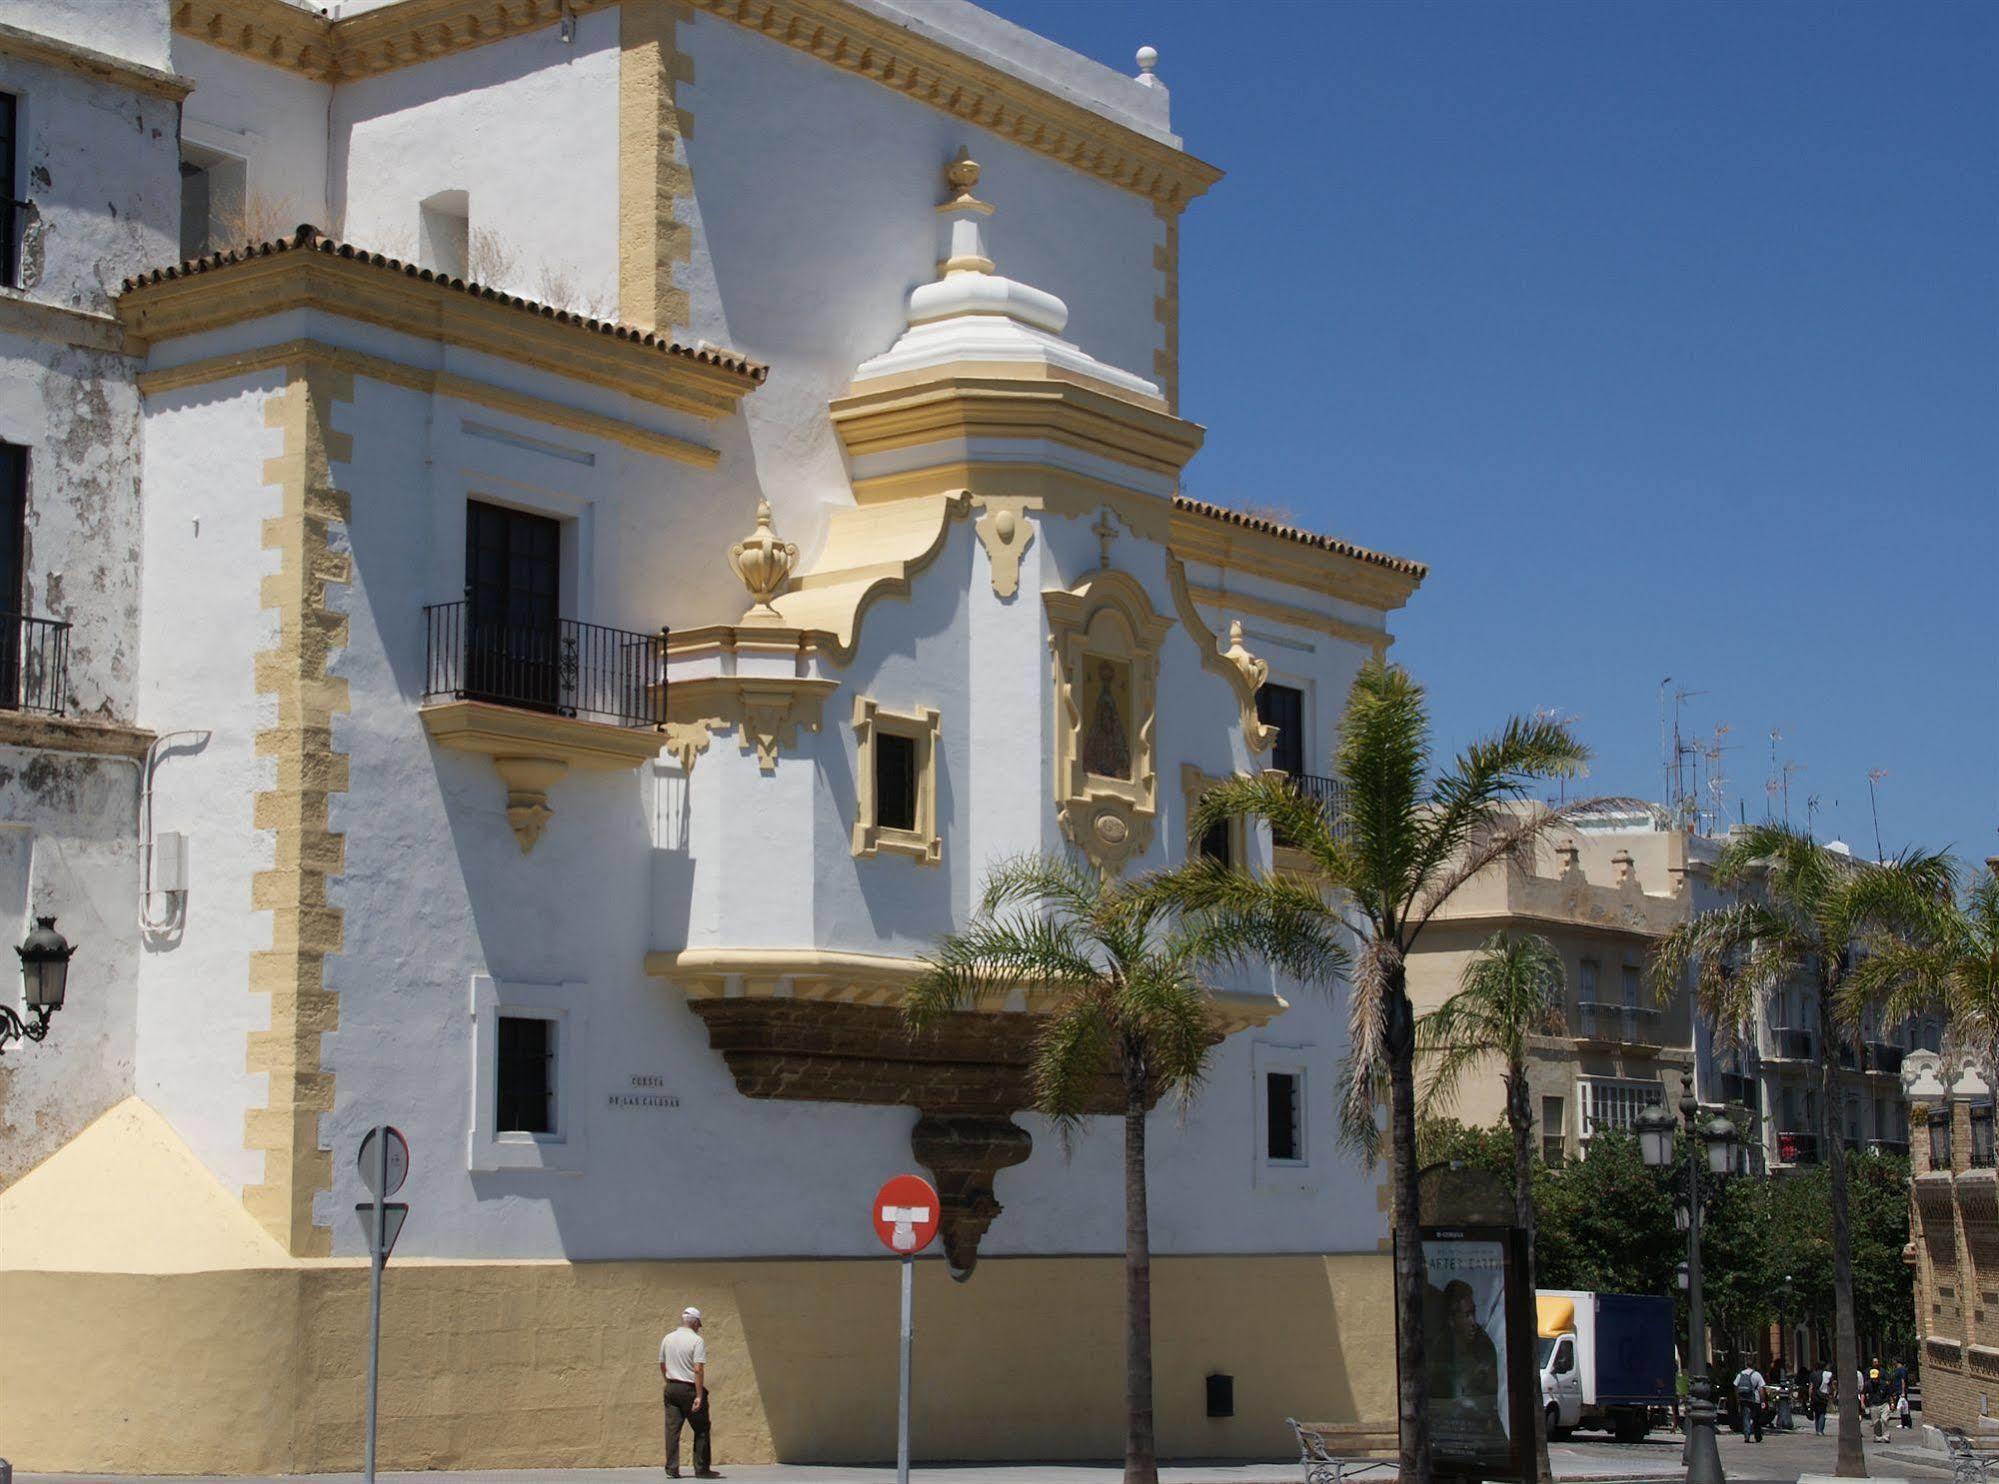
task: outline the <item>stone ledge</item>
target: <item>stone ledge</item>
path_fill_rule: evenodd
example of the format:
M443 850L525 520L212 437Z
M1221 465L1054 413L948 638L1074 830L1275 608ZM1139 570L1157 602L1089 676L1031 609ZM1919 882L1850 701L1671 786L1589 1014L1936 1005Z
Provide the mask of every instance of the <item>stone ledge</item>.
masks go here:
M151 731L119 723L87 721L13 711L0 711L0 746L48 750L143 759L156 737Z

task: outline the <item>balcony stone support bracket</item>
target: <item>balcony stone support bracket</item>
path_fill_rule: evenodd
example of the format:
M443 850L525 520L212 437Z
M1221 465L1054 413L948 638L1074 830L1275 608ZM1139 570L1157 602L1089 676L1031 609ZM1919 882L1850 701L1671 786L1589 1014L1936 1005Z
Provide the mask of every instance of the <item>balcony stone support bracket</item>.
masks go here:
M953 1014L920 1033L911 1031L900 1008L907 989L927 967L918 959L818 948L760 949L701 948L648 953L645 971L681 990L744 1097L912 1108L919 1114L911 1134L911 1154L934 1175L941 1202L941 1239L955 1278L970 1275L983 1237L1002 1209L993 1191L997 1173L1029 1158L1033 1141L1011 1116L1034 1106L1033 1065L1038 1038L1056 995L1017 992L974 1010ZM1287 1006L1275 994L1216 994L1217 1036L1267 1022ZM1112 1117L1124 1112L1124 1086L1108 1072L1085 1090L1083 1112Z
M774 773L781 752L795 746L797 730L818 731L824 699L838 688L838 682L817 673L831 634L748 620L740 625L719 625L676 631L667 640L668 674L666 745L686 773L691 771L698 757L708 749L710 734L736 727L743 752L754 751L761 772Z
M547 799L549 789L571 771L631 771L660 754L663 738L654 728L627 728L474 701L455 701L426 707L420 711L427 733L438 747L489 756L504 785L506 818L523 855L533 851L554 812Z

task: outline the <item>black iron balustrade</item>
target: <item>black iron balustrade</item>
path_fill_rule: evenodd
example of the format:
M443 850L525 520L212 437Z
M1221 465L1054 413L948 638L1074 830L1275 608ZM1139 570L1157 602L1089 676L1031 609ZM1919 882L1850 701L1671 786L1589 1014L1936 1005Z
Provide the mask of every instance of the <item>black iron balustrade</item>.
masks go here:
M1776 1150L1779 1161L1791 1164L1817 1164L1820 1158L1820 1142L1817 1132L1779 1130L1776 1135Z
M1720 1089L1723 1102L1754 1110L1758 1103L1756 1079L1748 1074L1724 1072L1720 1074Z
M1813 1058L1815 1037L1811 1029L1792 1027L1780 1027L1772 1029L1770 1050L1766 1054L1769 1059L1798 1060L1809 1060Z
M1619 1003L1582 1000L1578 1002L1577 1034L1586 1039L1626 1045L1661 1045L1662 1010L1652 1007L1636 1006Z
M566 619L535 623L486 618L470 602L463 601L425 606L426 650L425 700L450 697L626 726L661 725L666 719L664 664L665 629L649 635Z
M70 622L0 613L0 709L29 711L58 716L64 714L66 704Z
M1300 773L1287 774L1287 784L1292 793L1316 804L1337 835L1345 834L1345 826L1341 821L1344 793L1343 781L1333 777ZM1295 843L1283 830L1273 830L1274 843L1279 846L1289 846Z
M1905 1053L1904 1049L1892 1043L1876 1041L1864 1042L1865 1071L1887 1074L1900 1074Z

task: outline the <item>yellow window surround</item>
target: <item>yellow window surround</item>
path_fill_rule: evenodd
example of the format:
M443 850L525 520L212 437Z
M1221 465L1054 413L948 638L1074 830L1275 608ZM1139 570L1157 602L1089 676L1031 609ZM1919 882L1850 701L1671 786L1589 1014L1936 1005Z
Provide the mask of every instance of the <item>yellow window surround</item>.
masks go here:
M884 709L872 698L856 695L852 720L857 738L856 769L857 818L853 828L852 849L855 857L871 857L883 852L906 855L925 864L937 864L942 855L936 815L936 774L940 713L932 707L904 713ZM876 783L876 742L883 734L908 738L914 746L915 816L913 828L901 829L880 825Z

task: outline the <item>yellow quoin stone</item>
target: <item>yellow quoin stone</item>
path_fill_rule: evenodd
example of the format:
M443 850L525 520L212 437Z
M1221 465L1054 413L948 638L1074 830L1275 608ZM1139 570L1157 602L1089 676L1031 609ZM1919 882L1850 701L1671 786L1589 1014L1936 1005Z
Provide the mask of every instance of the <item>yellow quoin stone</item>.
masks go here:
M39 1379L0 1391L0 1434L23 1471L229 1473L338 1471L358 1467L365 1368L366 1264L287 1256L145 1103L128 1098L0 1198L0 1335L13 1373ZM656 1342L684 1303L706 1313L721 1462L882 1460L894 1454L896 1265L886 1259L534 1262L392 1261L385 1282L380 1466L399 1469L657 1465L661 1448ZM1393 1412L1389 1264L1376 1254L1159 1257L1153 1265L1160 1449L1180 1456L1281 1457L1290 1447L1286 1415L1390 1428ZM914 1450L923 1458L1116 1457L1122 1446L1122 1263L1117 1257L985 1258L970 1283L951 1283L941 1260L918 1264ZM1206 1418L1202 1378L1212 1370L1236 1377L1237 1418Z

